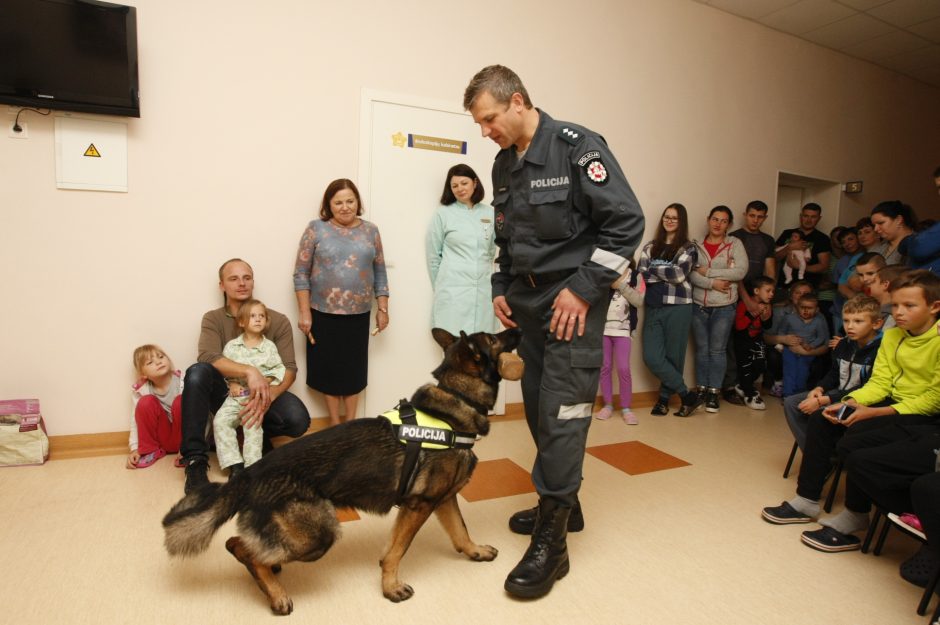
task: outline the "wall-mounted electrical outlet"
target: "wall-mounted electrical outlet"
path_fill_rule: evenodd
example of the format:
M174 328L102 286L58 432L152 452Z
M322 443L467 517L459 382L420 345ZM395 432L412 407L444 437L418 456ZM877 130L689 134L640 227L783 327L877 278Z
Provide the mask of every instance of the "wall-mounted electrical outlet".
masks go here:
M10 120L7 125L7 133L9 138L28 139L28 128L26 123L22 121L19 122L20 131L18 132L14 130L15 120Z

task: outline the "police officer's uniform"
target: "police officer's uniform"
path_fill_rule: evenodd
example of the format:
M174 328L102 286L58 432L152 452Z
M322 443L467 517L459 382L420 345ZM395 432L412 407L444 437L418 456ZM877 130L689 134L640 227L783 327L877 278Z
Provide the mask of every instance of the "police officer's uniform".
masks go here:
M622 171L601 136L578 125L556 121L540 110L538 128L521 160L514 146L499 151L493 167L495 226L498 271L492 277L493 297L504 295L524 336L518 352L525 362L522 388L527 421L538 451L532 474L539 496L558 500L563 506L573 506L579 488L586 440L602 362L602 338L610 287L626 267L644 233L644 219L637 200ZM584 335L559 341L548 331L554 298L565 286L590 304Z

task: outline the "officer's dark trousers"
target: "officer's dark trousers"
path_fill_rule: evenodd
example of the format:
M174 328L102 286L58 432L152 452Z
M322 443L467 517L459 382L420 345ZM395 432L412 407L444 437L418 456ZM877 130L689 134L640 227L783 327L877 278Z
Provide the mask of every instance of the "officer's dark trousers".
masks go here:
M603 328L607 310L607 301L593 302L588 313L585 334L579 338L576 333L571 341L557 340L548 330L552 314L551 306L563 283L532 287L519 278L512 283L506 294L513 318L523 333L523 339L518 351L525 364L522 387L526 419L537 449L532 478L540 497L558 500L562 505L570 506L575 503L580 484L586 441L603 358L602 345Z
M180 452L184 458L201 457L206 458L209 448L207 437L209 415L217 411L228 395L228 386L223 376L209 363L196 363L187 369L184 379L184 385L181 403L182 415L182 440ZM309 427L310 419L308 412L301 400L289 392L283 392L271 405L262 422L265 438L273 436L284 436L297 437L305 433Z

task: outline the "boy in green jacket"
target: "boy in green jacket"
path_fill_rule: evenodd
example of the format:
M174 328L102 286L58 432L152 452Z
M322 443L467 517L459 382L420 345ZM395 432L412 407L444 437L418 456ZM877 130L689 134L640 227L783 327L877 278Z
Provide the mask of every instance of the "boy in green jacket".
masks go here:
M822 413L831 423L849 426L848 432L836 448L848 467L845 509L837 515L820 521L822 528L802 533L802 542L815 549L829 552L859 549L860 539L851 533L867 528L871 500L854 482L851 454L856 451L890 444L902 438L915 436L924 427L933 428L940 419L940 278L927 270L914 270L906 273L891 283L892 312L897 326L885 332L871 378L864 386L846 396L842 402L826 408Z

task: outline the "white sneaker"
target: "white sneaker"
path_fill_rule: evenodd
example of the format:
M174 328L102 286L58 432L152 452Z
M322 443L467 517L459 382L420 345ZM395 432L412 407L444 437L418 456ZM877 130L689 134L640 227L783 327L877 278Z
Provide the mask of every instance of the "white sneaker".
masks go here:
M760 395L756 395L750 398L745 398L744 402L747 407L754 410L766 410L766 406L762 399Z
M742 388L738 385L735 385L733 389L736 395L742 399L746 399L746 395Z

